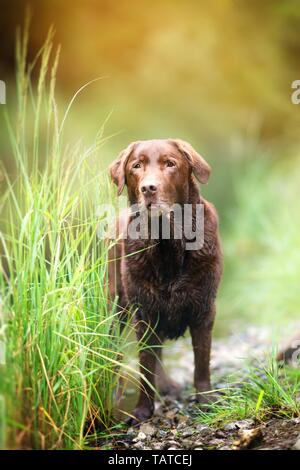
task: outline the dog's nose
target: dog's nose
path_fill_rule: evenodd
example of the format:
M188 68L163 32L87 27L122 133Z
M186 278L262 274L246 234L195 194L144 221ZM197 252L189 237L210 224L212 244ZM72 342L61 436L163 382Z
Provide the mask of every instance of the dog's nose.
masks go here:
M145 195L151 195L155 194L157 190L157 186L153 184L149 184L145 185L142 185L141 188L141 192Z

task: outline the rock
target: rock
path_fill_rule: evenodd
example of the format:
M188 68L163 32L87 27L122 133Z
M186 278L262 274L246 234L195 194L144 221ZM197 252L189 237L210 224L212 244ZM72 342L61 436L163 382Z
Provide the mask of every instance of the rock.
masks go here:
M127 430L127 435L132 436L132 435L136 435L137 433L137 429L133 427L129 427Z
M227 424L222 428L226 431L233 431L243 429L247 429L253 425L254 425L254 420L252 419L246 419L244 420L237 421L230 423Z
M224 442L222 439L215 438L210 440L209 439L208 445L211 446L219 446L225 443Z
M195 428L189 427L185 428L181 433L181 435L183 438L192 436L195 432Z
M164 428L168 428L170 427L172 423L171 424L170 420L166 419L161 419L159 425L160 426Z
M165 446L168 450L170 446L179 446L179 443L177 441L173 440L168 440L165 444Z
M167 396L166 398L165 396L164 402L164 406L168 406L166 407L173 405L175 402L176 401L171 399L173 398Z
M223 429L226 431L237 431L235 430L239 429L236 425L236 424L234 421L233 423L229 423L224 426Z
M178 424L177 428L180 429L181 429L185 428L190 421L190 417L185 415L179 415L177 419Z
M293 447L294 450L300 450L300 436L299 436Z
M181 442L182 446L186 449L192 449L194 446L194 441L190 439L182 439Z
M165 415L167 419L172 420L176 417L177 413L177 410L171 410L167 411Z
M145 423L140 426L140 434L142 433L146 435L146 437L151 437L155 435L157 431L155 427L148 423Z
M197 440L193 442L193 449L197 450L195 449L197 448L202 448L203 444L203 442L199 440Z
M152 449L155 450L163 450L165 446L163 442L155 442L153 443L152 444Z
M164 413L164 409L162 405L159 405L156 410L155 413L156 417L157 415L157 421Z
M210 434L212 430L209 426L205 425L201 425L201 424L196 426L196 432L202 436L205 436Z
M137 438L136 436L133 440L133 442L136 442L145 440L147 436L146 435L144 432L139 432L137 436Z
M169 433L169 432L161 429L157 431L157 436L161 438L165 438Z
M226 434L221 430L217 430L215 433L215 437L219 438L223 439L221 438L226 438Z
M154 416L151 421L152 424L155 425L159 425L160 423L161 417L158 416Z
M140 441L138 442L137 442L134 444L133 445L134 448L140 450L144 450L144 443Z

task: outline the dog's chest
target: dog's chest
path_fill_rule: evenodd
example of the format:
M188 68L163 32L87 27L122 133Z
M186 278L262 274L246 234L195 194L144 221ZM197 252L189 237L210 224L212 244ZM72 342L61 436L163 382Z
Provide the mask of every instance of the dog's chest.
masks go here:
M144 247L137 252L137 250L131 254L129 249L130 257L126 260L128 274L146 285L151 284L152 288L158 290L158 292L166 290L180 279L187 268L188 262L188 256L182 244L181 240L172 241L168 240L166 241L162 240L150 246Z
M140 307L137 317L149 323L164 337L175 338L182 335L195 314L199 300L199 291L196 280L192 278L190 255L184 251L181 246L163 245L156 247L155 251L141 252L127 259L127 268L125 272L127 287L128 301Z

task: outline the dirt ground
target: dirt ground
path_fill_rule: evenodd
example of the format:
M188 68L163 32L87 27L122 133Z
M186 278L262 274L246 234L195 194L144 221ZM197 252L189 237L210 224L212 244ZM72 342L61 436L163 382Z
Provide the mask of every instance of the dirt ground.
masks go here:
M185 338L172 344L165 350L165 362L170 373L182 386L181 396L177 399L166 397L156 403L154 416L147 422L135 427L121 429L112 437L101 442L99 447L113 449L167 450L193 449L198 450L240 450L244 449L267 450L278 449L276 450L300 449L300 416L289 419L270 418L262 422L257 422L253 419L247 419L230 422L219 427L202 424L196 418L196 407L193 395L192 385L193 367L193 356L189 338ZM242 370L253 360L263 361L271 351L276 340L270 330L263 328L250 327L244 333L217 340L213 344L211 364L213 384L214 388L223 388L231 374ZM136 390L128 385L123 401L120 406L123 410L132 411L137 394Z

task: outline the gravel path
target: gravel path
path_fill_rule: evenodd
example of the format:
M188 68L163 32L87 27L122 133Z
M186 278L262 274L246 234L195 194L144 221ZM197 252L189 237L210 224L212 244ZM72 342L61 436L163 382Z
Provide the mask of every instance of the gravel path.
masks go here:
M195 418L197 409L193 396L192 382L193 372L193 355L189 338L183 338L167 347L165 353L165 363L172 377L182 385L182 394L178 400L168 397L156 403L155 414L150 420L138 427L130 428L101 443L101 448L159 450L191 449L202 450L218 449L222 450L250 448L262 450L271 449L285 449L300 448L300 416L292 419L283 419L273 418L263 423L256 423L252 418L225 424L222 428L210 427L200 423ZM276 339L267 328L250 327L241 334L215 340L213 344L211 363L213 387L219 389L224 388L230 379L230 375L245 371L248 363L259 361L263 363L267 356L271 351ZM132 411L136 398L136 391L128 386L122 406L124 410Z

